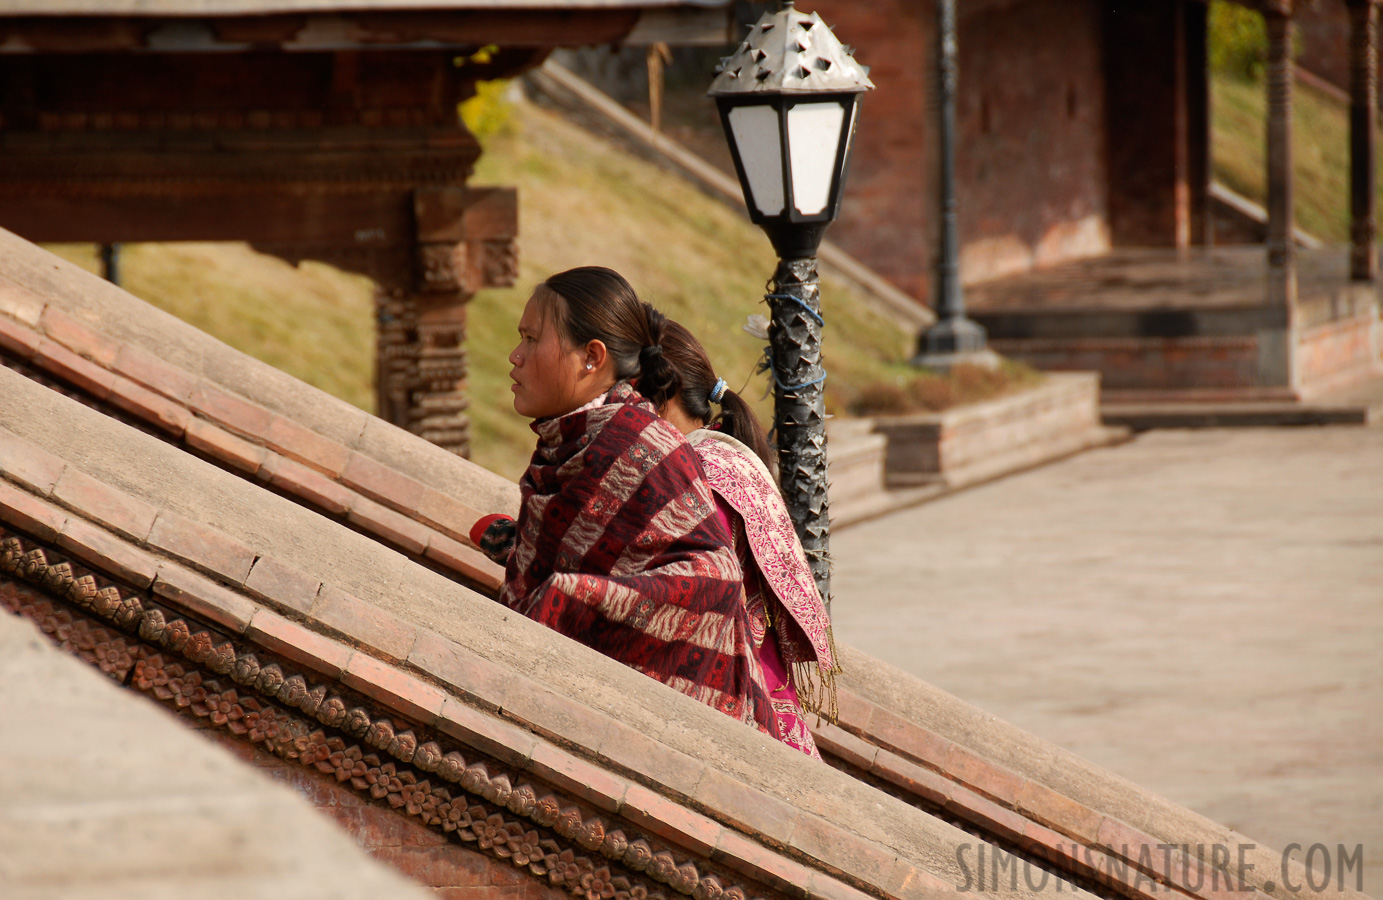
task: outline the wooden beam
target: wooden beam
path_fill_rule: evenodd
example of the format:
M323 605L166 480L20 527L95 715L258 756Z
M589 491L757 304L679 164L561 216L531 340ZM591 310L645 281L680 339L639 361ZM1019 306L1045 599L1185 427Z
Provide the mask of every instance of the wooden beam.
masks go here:
M1378 9L1373 0L1349 0L1351 19L1350 68L1351 236L1351 276L1354 280L1375 281L1378 275L1378 260L1375 187L1376 173L1375 155L1377 143L1376 132L1378 97L1377 74L1377 39Z
M1 54L129 52L192 53L231 53L274 50L317 52L349 50L467 50L494 44L503 47L551 47L653 42L716 45L732 42L733 19L729 7L650 10L607 8L539 10L414 10L187 19L147 17L0 17Z
M476 187L447 186L421 188L414 193L414 211L417 239L421 242L453 242L483 240L513 240L518 234L518 205L517 190L510 187Z
M412 190L327 192L286 185L206 195L51 196L40 192L29 196L0 196L0 226L35 242L249 241L254 243L333 245L366 249L412 244L413 239Z
M1266 154L1268 191L1267 201L1268 221L1267 251L1268 261L1268 302L1271 307L1295 309L1297 288L1295 267L1292 134L1294 69L1292 50L1294 30L1291 18L1283 14L1270 12L1264 15L1268 33Z

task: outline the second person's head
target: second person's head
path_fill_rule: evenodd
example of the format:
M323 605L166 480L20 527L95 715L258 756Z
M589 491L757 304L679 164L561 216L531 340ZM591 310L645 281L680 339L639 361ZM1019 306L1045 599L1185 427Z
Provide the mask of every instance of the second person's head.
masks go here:
M685 433L694 428L711 425L741 441L753 451L772 472L776 469L766 437L751 407L717 375L704 347L694 335L678 322L666 320L662 341L666 357L678 374L680 387L667 404L660 407L660 413Z

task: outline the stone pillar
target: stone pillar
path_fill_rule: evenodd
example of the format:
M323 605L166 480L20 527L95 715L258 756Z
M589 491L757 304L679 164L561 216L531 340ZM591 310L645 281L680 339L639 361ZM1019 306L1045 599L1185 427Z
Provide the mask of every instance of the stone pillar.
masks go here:
M1267 202L1268 224L1267 251L1268 273L1267 298L1269 307L1288 310L1288 322L1295 307L1297 291L1294 240L1292 137L1292 106L1294 67L1292 56L1293 24L1290 14L1282 11L1269 11L1264 14L1268 36L1267 83Z
M1378 10L1375 0L1349 0L1351 21L1350 62L1350 85L1351 105L1350 128L1351 178L1351 278L1361 281L1373 281L1377 278L1378 266L1375 182L1376 123L1378 99L1377 76L1377 30Z

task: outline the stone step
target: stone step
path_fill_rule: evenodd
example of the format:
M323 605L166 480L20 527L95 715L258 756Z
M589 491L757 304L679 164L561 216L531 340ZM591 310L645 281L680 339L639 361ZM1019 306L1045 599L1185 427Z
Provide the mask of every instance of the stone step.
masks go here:
M1160 428L1199 428L1349 425L1375 425L1383 422L1383 374L1376 367L1372 376L1320 394L1306 401L1236 400L1231 394L1197 400L1171 398L1154 401L1137 399L1126 393L1111 398L1107 395L1101 405L1101 417L1105 425L1126 427L1138 431Z

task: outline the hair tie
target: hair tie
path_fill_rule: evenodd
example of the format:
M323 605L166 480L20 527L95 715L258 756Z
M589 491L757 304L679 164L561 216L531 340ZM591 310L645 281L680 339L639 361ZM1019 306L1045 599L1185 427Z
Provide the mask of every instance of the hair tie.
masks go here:
M640 352L641 359L650 359L661 356L663 351L660 345L656 344L652 344L642 348Z
M728 387L727 383L722 377L718 379L708 395L708 402L719 404L722 400Z

